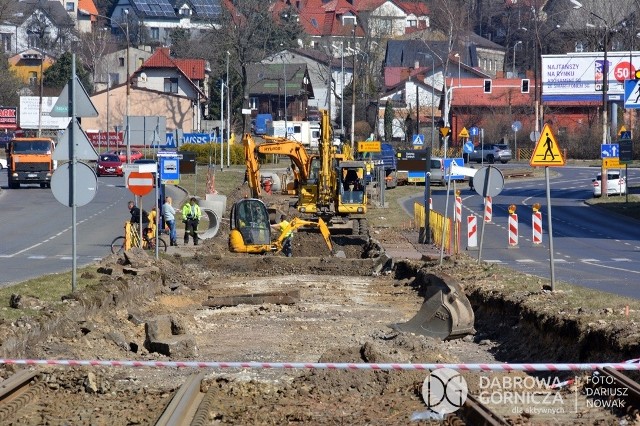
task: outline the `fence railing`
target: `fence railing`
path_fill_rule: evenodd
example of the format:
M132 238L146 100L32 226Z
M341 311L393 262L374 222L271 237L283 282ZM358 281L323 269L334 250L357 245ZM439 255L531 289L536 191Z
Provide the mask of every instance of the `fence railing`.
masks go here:
M429 225L431 233L431 241L437 246L441 248L444 240L444 245L445 251L449 254L460 254L461 227L459 223L454 224L451 218L447 218L442 214L432 209L430 209ZM418 203L414 203L414 219L413 223L414 229L424 232L425 218L425 210L424 206Z

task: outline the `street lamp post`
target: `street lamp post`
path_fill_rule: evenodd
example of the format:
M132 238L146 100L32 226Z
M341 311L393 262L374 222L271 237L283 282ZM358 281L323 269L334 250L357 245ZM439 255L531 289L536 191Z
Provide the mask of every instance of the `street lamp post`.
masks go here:
M603 22L605 34L604 35L603 57L602 70L602 144L607 144L608 140L608 110L607 99L609 71L608 60L608 45L609 39L608 35L609 29L609 25L607 21L597 14L589 10L588 13ZM603 160L601 167L601 180L602 196L607 197L608 180L606 171ZM576 10L584 7L578 0L570 0Z
M434 113L434 103L435 93L434 89L435 81L435 59L433 55L428 53L418 52L419 55L423 55L426 58L431 58L432 62L432 67L431 71L432 75L431 88L431 99L430 103L431 115L431 148L434 149L434 124L435 120Z
M458 87L462 86L461 85L461 55L458 53L457 52L454 56L456 59L457 57L458 65Z
M352 85L352 108L351 127L351 147L353 151L355 142L355 117L356 85L356 47L355 43L356 37L355 38L356 28L354 21L353 36L353 56Z
M126 104L125 108L126 122L126 159L127 163L131 163L131 152L130 129L129 117L130 111L130 67L129 63L130 59L130 42L129 27L128 16L129 12L128 9L124 9L125 14L126 34L126 40L127 44L126 51ZM120 24L117 25L121 28ZM112 19L111 22L115 22Z
M118 26L120 30L125 32L126 40L126 58L125 62L126 70L126 101L125 105L126 127L126 162L131 163L131 151L130 138L129 121L130 99L130 42L128 16L129 12L128 9L124 9L125 17L125 28L118 22L107 16L90 12L80 8L78 12L91 16L103 18ZM107 125L107 138L109 130Z
M226 77L227 95L227 163L228 169L230 166L230 105L231 91L229 85L229 67L230 53L231 52L227 51Z
M287 85L286 64L284 59L284 55L282 56L283 66L283 70L284 92L284 110L285 132L285 139L289 138L288 137L287 115Z
M512 69L512 73L515 79L516 73L516 67L515 63L516 59L516 49L518 45L523 43L522 40L518 40L513 46L513 56Z
M340 94L341 104L340 108L341 112L341 116L340 129L342 137L342 140L344 140L344 81L345 83L344 76L344 41L341 41L341 83Z

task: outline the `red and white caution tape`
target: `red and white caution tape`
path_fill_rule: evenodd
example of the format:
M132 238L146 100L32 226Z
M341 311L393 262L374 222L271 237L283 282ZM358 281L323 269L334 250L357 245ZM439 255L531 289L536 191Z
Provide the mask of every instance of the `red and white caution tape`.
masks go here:
M235 362L191 361L144 361L122 360L66 360L44 359L0 359L0 364L13 365L48 366L74 366L126 367L177 368L222 369L318 369L341 370L378 370L382 371L423 370L434 370L440 368L447 368L460 371L497 371L501 372L514 371L540 372L557 371L591 371L601 368L609 368L617 370L640 370L640 363L623 362L619 363L521 363L509 364L505 363L489 364L451 364L431 363L413 364L391 363L316 363L294 362Z

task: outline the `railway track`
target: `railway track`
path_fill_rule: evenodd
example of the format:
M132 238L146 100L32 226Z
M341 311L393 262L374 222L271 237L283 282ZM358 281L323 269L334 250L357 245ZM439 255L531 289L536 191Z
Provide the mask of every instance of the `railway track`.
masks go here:
M0 424L4 424L12 419L16 418L16 413L21 409L38 398L44 387L43 383L40 380L40 376L37 371L27 370L21 370L0 383Z
M203 393L201 385L206 373L203 372L190 376L187 380L178 390L155 423L156 426L204 426L210 424L209 417L209 409L211 401L213 397L211 393Z
M632 417L636 417L640 415L640 383L634 380L621 371L607 367L597 369L599 378L596 383L595 376L592 376L591 383L593 385L609 390L600 394L594 391L594 396L611 400L617 398L624 400L626 403L623 410L628 415Z
M445 424L451 426L461 426L465 425L482 426L497 426L508 425L510 424L503 418L492 410L471 394L468 394L464 405L456 412L449 415L445 418Z

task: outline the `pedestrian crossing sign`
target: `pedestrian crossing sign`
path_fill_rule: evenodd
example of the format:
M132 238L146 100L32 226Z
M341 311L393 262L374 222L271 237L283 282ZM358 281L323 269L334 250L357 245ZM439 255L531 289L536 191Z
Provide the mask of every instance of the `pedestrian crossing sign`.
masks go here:
M625 80L624 84L625 90L624 107L630 109L636 109L640 108L640 80Z
M546 124L543 129L538 140L531 158L530 161L530 166L534 167L549 166L565 166L565 160L563 156L550 126Z

